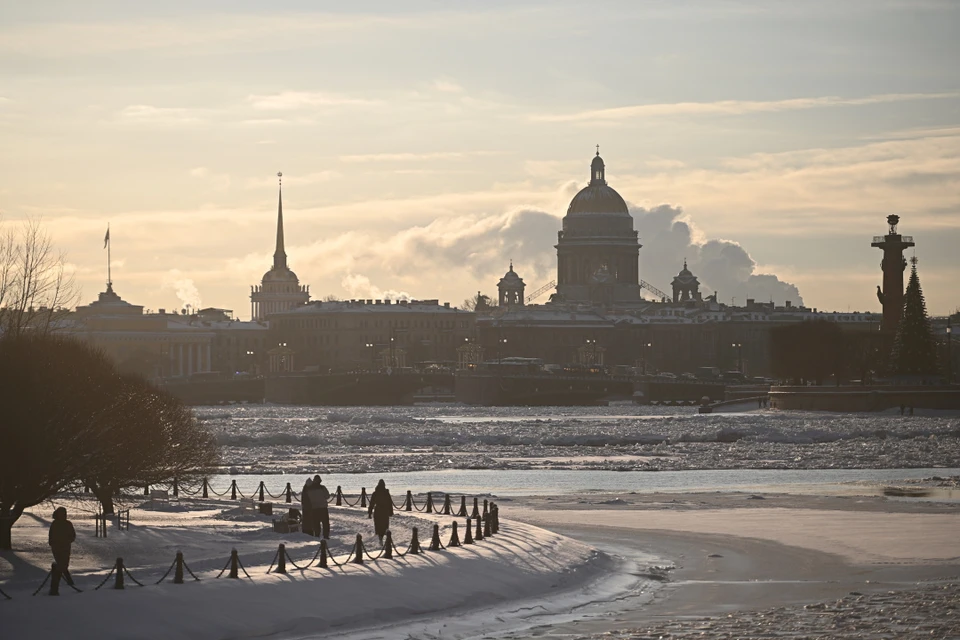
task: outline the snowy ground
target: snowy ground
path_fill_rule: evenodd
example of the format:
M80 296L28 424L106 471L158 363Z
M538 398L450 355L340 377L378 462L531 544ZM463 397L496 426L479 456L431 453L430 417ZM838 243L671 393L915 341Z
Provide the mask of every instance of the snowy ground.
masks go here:
M184 500L181 505L162 510L133 509L130 532L119 532L111 525L107 539L93 537L92 523L79 518L83 507L72 501L67 503L79 532L70 569L83 594L62 585L60 598L30 595L43 580L50 559L46 541L46 512L31 512L15 528L15 552L0 556L0 586L14 599L0 603L3 637L196 638L300 637L331 633L375 631L410 618L443 614L447 618L490 622L492 606L509 616L507 603L577 590L606 574L610 562L584 545L532 526L503 520L500 534L470 546L396 559L298 571L288 565L288 574L266 573L281 541L300 565L315 555L319 541L303 534L275 534L267 517L240 512L235 506L211 501ZM380 547L363 510L331 509L332 530L331 551L340 562L344 561L358 531L375 555ZM451 516L396 515L391 524L400 551L406 550L412 525L419 527L426 548L434 522L442 523L443 543L449 541ZM154 584L168 568L177 550L181 550L190 568L202 579L198 582ZM94 590L119 555L134 577L148 586L139 589L128 577L124 591L114 591L112 578L99 592ZM215 579L233 548L237 549L250 578Z
M879 414L836 414L758 410L741 413L697 414L695 408L618 406L603 407L485 408L456 405L336 408L245 405L201 408L197 412L225 448L224 466L245 473L312 473L319 467L330 473L380 472L448 469L598 469L619 470L890 468L960 466L960 413L932 412L903 417L896 411Z

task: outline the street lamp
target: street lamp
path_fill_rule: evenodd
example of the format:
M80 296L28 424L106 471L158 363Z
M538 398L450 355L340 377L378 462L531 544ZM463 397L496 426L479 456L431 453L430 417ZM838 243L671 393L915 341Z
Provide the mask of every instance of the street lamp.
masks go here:
M589 360L588 365L593 366L596 362L596 339L587 338L585 341L587 348L587 353L589 353Z
M642 343L642 351L643 355L642 372L643 376L647 374L647 362L650 357L652 353L652 342Z
M946 330L947 348L947 384L952 384L952 334L951 319L948 315Z
M370 349L371 359L371 370L373 370L375 363L375 352L374 347L375 347L374 343L368 342L364 344L366 348Z
M730 347L736 348L738 352L738 373L743 374L742 348L742 343L732 343Z
M246 355L249 362L248 365L248 372L254 373L255 360L254 358L255 352L252 350L246 350Z
M498 359L498 369L500 368L502 356L501 351L502 345L506 345L508 341L507 338L498 338L498 347L497 351Z

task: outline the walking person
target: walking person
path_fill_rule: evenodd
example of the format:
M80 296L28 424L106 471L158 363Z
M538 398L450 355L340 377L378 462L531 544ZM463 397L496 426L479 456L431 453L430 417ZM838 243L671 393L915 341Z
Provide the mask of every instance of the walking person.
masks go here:
M301 523L301 531L309 535L315 535L314 530L315 524L313 520L313 515L312 504L310 498L310 493L313 483L313 478L308 478L304 484L301 491L302 518Z
M390 518L393 514L394 508L391 496L385 485L384 479L381 479L371 496L368 508L368 518L373 516L375 530L382 544L383 538L389 528L389 522Z
M53 519L49 531L48 540L56 564L62 576L70 586L75 585L68 569L70 561L71 546L77 536L72 522L67 519L67 510L63 507L58 507L53 514Z
M312 510L311 518L314 528L314 535L318 536L322 535L322 539L329 539L330 527L328 506L330 494L327 488L322 484L322 480L319 475L315 475L309 493L309 497Z

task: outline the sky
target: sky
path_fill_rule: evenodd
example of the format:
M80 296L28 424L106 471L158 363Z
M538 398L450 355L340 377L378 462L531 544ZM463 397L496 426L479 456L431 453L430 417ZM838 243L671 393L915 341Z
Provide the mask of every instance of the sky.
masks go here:
M686 258L708 294L716 290L721 302L788 300L824 310L879 311L880 251L869 246L891 212L901 215L900 232L914 237L927 308L935 316L960 308L960 67L960 2L929 0L764 1L470 2L265 3L239 0L148 3L42 1L0 4L0 212L4 224L39 217L66 255L86 304L104 289L107 262L102 239L110 223L114 288L124 299L151 309L214 306L250 318L249 289L273 263L278 171L282 171L288 263L315 298L437 298L457 305L480 290L492 296L511 259L531 292L556 277L555 237L571 197L586 184L596 144L607 165L607 180L629 203L642 243L640 277L665 291Z

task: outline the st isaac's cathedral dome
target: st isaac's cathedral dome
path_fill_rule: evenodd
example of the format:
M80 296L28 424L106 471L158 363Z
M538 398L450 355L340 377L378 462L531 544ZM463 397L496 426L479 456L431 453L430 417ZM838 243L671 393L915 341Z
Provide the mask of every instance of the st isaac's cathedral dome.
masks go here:
M579 191L571 201L567 211L567 215L589 214L601 214L623 216L629 216L628 208L624 200L616 190L607 185L605 178L605 165L598 152L591 164L591 179L588 185Z

